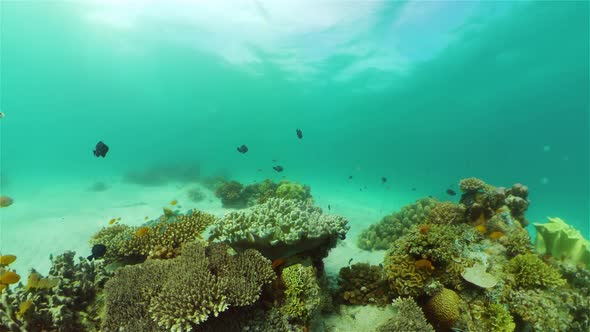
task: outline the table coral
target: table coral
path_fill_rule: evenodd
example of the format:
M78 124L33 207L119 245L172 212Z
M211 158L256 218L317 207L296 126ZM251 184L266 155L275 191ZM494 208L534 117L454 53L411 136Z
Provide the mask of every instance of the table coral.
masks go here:
M218 239L229 244L236 250L242 250L250 248L258 250L266 257L273 259L290 256L303 252L310 252L320 257L325 257L329 249L335 246L338 239L344 239L349 227L345 218L335 215L323 214L322 210L308 202L271 198L267 202L255 206L245 211L234 211L226 214L224 218L216 220L211 229L211 239Z
M368 229L364 230L357 239L357 246L362 249L369 250L384 250L389 249L390 245L397 239L406 233L410 228L410 226L423 223L426 219L432 208L437 204L437 200L429 198L425 198L419 200L412 204L402 207L401 210L390 215L383 217L379 223L370 225Z
M535 223L534 225L537 231L537 236L535 245L537 251L541 254L548 254L558 259L563 259L568 261L573 264L581 263L590 268L590 241L584 238L580 232L560 218L548 218L548 223Z
M131 331L190 331L203 322L216 316L230 307L249 305L258 300L262 286L271 282L276 277L269 261L252 249L236 255L230 255L225 244L214 243L207 245L198 242L188 244L184 247L180 256L169 260L148 260L141 264L125 267L119 270L114 278L105 285L106 303L102 331L117 331L121 328Z

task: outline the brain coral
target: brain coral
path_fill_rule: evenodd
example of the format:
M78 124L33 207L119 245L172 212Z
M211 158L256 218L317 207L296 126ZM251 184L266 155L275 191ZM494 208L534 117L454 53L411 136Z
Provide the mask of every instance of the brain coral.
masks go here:
M357 244L361 249L370 250L384 250L388 249L394 241L406 233L412 225L423 223L432 209L438 201L430 198L425 198L419 200L412 204L402 207L401 210L385 217L378 223L370 226L360 234L357 240Z
M229 244L236 250L242 250L250 248L258 250L266 257L273 259L284 257L307 251L313 251L322 257L326 255L328 250L333 247L338 239L344 239L349 227L345 218L334 215L323 214L321 209L307 202L272 198L263 203L244 211L234 211L226 214L224 218L216 220L211 229L211 239L219 239Z
M460 314L460 310L459 309L461 300L459 296L455 291L445 288L444 288L438 293L430 298L426 305L425 310L430 322L439 330L443 330L450 329L459 318Z
M269 261L252 249L237 255L230 255L225 244L213 243L206 247L200 243L190 243L184 247L180 256L169 260L148 260L141 264L123 267L105 286L105 314L102 331L118 331L122 328L127 331L190 331L212 316L216 316L230 307L249 305L258 300L262 286L271 282L276 277Z

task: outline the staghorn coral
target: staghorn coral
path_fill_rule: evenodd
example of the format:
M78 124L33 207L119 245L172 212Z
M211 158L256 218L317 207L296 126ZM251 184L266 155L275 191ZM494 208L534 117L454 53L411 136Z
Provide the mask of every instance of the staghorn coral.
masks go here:
M213 243L206 246L201 243L190 243L185 245L180 256L169 260L148 260L141 264L122 268L105 286L105 316L102 327L102 331L119 331L120 327L128 331L190 331L202 323L231 307L249 305L257 301L261 293L261 287L276 278L269 261L252 249L233 256L229 254L227 244Z
M367 250L384 250L389 249L390 245L409 230L410 226L423 223L426 219L432 208L437 204L437 200L430 198L425 198L419 200L412 204L402 207L400 211L384 217L379 223L371 225L358 236L357 241L357 246L362 249Z
M358 263L340 269L338 282L339 288L338 293L338 297L344 302L352 304L376 304L380 306L385 306L390 302L390 298L388 294L388 287L387 282L383 276L383 268L377 265L370 265L366 263Z
M455 291L445 288L430 298L425 306L425 310L426 316L431 324L439 331L440 330L444 331L450 329L455 323L459 319L460 313L461 298L459 296Z
M344 239L349 227L345 218L334 215L323 214L321 209L307 202L271 198L267 202L255 206L245 211L236 211L226 214L224 218L216 220L211 229L211 240L218 239L229 244L236 250L242 250L250 248L258 250L266 257L273 259L291 256L298 253L311 252L316 256L321 258L326 256L328 251L336 245L337 240Z
M134 258L140 261L146 258L172 258L179 254L182 244L201 238L201 233L212 223L215 217L209 214L196 210L192 210L184 214L175 214L163 215L155 222L138 227L132 227L124 225L116 225L102 229L90 239L90 245L103 244L108 248L104 257L105 261L110 262L121 260L128 261Z
M535 254L520 254L513 258L505 265L504 270L513 276L513 283L516 288L533 289L541 287L544 288L552 288L562 286L566 283L565 279L562 279L558 271L546 264Z
M411 297L405 298L398 297L392 302L396 315L385 323L378 327L376 331L381 332L416 331L423 332L435 332L434 328L427 321L422 310Z
M26 287L21 284L13 291L5 292L0 299L0 327L5 326L11 331L25 331L29 332L52 331L67 332L93 330L97 330L99 323L100 292L111 274L106 271L100 262L90 262L79 256L79 262L75 263L75 252L68 251L52 259L52 266L49 272L49 278L41 278L37 272L33 271L31 275L40 277L39 282L46 280L43 284L37 284Z
M216 188L215 193L216 196L221 199L222 205L225 207L237 207L237 208L245 206L246 202L245 198L242 194L243 186L242 184L236 181L227 181L222 184Z
M280 307L280 311L290 318L288 320L301 324L308 324L320 310L322 303L322 299L321 290L316 276L316 272L313 266L304 266L300 264L296 264L282 269L281 278L285 286L285 303Z
M431 209L430 213L428 215L427 222L438 224L456 224L464 222L465 211L465 207L463 205L450 202L437 202Z

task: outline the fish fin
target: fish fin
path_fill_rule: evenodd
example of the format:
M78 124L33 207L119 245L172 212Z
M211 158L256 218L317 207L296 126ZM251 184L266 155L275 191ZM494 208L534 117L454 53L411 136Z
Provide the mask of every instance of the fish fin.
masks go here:
M92 261L94 257L95 256L91 255L86 258L90 261Z

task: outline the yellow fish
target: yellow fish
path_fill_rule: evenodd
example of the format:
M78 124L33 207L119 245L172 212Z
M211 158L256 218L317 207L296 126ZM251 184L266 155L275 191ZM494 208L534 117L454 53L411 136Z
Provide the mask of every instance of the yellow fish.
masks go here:
M0 265L4 265L4 266L8 265L12 263L16 260L17 257L14 255L4 255L0 256Z
M144 220L148 220L149 219L147 215L144 219Z
M0 283L5 284L13 284L17 283L20 279L20 276L16 273L12 271L8 271L3 273L0 276Z
M117 220L114 218L112 218L109 222L110 225L114 224Z
M175 206L177 204L177 200L172 200L170 203L170 205Z

